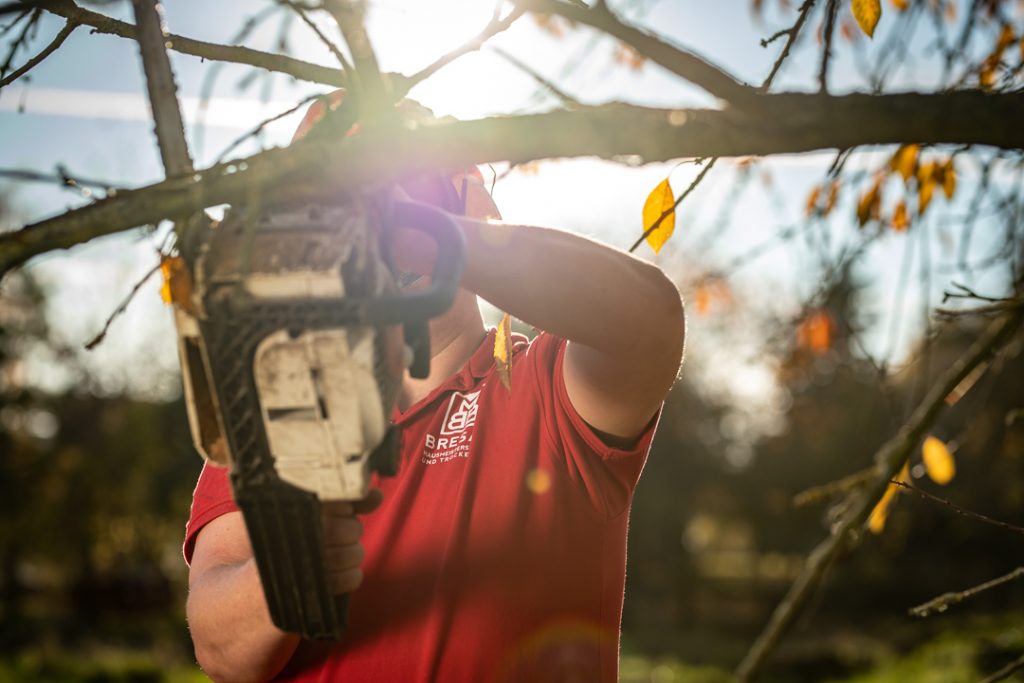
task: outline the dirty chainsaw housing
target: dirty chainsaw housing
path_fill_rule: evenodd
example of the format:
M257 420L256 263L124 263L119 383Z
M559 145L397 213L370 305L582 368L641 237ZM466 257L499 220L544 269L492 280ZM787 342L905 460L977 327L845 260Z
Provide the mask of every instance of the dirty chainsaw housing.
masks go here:
M425 376L430 369L426 322L451 306L461 273L461 234L447 215L429 206L412 203L371 202L354 193L329 202L265 208L260 211L233 209L206 237L191 260L191 305L174 307L185 396L193 439L198 450L214 464L229 467L234 499L242 511L273 622L281 629L315 639L338 639L345 628L347 595L334 597L326 581L320 501L355 501L368 495L371 471L393 476L398 466L398 438L388 421L403 369L383 329L390 324L403 323L406 349L397 349L414 376ZM399 292L385 251L391 222L421 229L437 241L439 257L428 287L411 292Z

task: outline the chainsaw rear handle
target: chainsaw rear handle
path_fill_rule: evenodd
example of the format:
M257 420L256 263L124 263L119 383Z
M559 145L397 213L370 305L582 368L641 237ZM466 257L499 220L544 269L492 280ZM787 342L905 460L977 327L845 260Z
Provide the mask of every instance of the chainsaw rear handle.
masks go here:
M393 228L400 225L424 232L433 239L437 247L437 253L429 284L421 289L373 299L365 312L369 323L382 325L405 323L424 323L448 310L452 303L459 287L463 268L464 242L461 230L450 215L430 205L404 201L391 204L387 219Z

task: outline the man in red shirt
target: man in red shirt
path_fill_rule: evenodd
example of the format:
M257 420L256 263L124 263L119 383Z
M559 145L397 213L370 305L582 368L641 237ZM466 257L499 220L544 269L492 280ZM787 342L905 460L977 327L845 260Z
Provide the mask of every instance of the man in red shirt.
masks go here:
M233 503L225 471L208 465L200 476L186 533L185 556L190 565L187 614L199 664L213 679L228 681L616 681L625 567L626 535L631 494L646 458L661 403L676 376L682 355L684 326L679 292L658 268L621 251L564 231L497 222L497 211L478 177L455 178L456 188L466 188L466 216L455 217L467 244L462 287L450 311L430 323L432 358L429 378L404 378L393 419L403 429L399 476L374 480L381 492L358 504L331 504L324 517L328 567L336 592L352 592L347 632L339 643L308 642L277 629L270 619L241 514ZM501 384L491 357L494 333L485 331L477 301L478 295L542 331L532 342L514 337L510 392ZM400 232L396 259L402 270L430 273L433 244L413 229ZM380 508L360 521L353 515Z

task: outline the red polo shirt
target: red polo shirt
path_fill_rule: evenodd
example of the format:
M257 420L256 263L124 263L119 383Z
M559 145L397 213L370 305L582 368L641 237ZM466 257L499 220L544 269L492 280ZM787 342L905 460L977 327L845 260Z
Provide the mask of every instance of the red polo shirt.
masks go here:
M402 427L402 461L399 476L374 481L383 492L384 504L364 518L364 582L351 598L348 629L340 644L303 643L277 681L447 681L612 682L617 680L619 634L624 586L627 525L632 492L643 466L656 425L655 418L632 449L622 450L605 445L571 407L561 374L565 342L542 332L533 342L514 336L511 393L501 385L492 361L493 331L462 370L404 413L396 411L394 421ZM206 466L196 488L184 546L186 562L190 560L196 534L207 522L235 508L224 469Z

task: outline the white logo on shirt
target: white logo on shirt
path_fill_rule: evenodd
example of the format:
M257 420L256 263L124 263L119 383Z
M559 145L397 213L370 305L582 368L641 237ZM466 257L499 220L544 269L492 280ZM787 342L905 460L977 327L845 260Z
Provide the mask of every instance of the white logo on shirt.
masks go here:
M430 465L468 457L479 406L478 402L480 390L469 393L454 393L447 407L439 435L426 434L421 462Z

